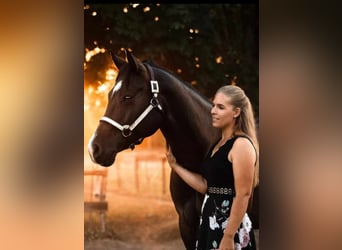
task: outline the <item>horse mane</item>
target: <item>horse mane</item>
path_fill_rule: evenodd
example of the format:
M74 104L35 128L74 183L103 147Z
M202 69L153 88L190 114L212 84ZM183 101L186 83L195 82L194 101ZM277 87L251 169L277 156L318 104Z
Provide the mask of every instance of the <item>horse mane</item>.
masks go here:
M190 91L196 95L197 95L202 99L209 103L209 98L197 90L193 85L188 82L181 79L180 77L170 70L166 68L162 67L158 65L151 59L146 59L148 60L141 61L145 64L147 64L164 72L165 72L175 78L176 80L184 85L189 88Z
M155 62L151 59L145 59L147 60L143 60L142 63L144 63L145 65L145 63L149 65L154 67L158 67L157 63L156 65Z

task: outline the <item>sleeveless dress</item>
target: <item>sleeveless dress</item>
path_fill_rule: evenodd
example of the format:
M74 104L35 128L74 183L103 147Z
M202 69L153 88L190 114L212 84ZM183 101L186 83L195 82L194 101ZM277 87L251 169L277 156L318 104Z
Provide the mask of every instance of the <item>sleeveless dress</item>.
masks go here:
M196 246L196 250L211 250L218 249L225 229L229 221L230 211L235 193L234 186L234 181L232 163L228 161L227 156L235 141L239 137L248 137L240 135L230 139L216 151L214 155L211 157L212 152L214 147L217 143L212 146L204 160L201 167L202 176L207 179L208 188L203 201L201 213L200 222L197 238ZM246 212L234 238L235 250L256 250L254 235L251 220Z

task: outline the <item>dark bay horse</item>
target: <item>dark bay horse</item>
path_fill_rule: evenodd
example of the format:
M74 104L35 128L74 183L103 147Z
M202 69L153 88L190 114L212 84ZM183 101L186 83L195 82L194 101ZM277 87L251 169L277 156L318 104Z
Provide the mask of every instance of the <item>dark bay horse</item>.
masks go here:
M117 153L140 143L146 137L150 136L160 129L177 160L180 164L191 171L198 172L200 164L212 144L220 138L220 132L212 127L210 110L211 104L208 99L200 94L188 83L183 82L174 75L165 70L147 63L142 63L127 50L127 61L112 54L112 58L119 71L115 85L108 94L108 104L104 115L88 144L89 154L94 162L103 166L109 166L113 164ZM182 181L175 173L171 171L170 190L173 201L179 217L179 229L186 249L194 249L200 212L203 196L195 191Z

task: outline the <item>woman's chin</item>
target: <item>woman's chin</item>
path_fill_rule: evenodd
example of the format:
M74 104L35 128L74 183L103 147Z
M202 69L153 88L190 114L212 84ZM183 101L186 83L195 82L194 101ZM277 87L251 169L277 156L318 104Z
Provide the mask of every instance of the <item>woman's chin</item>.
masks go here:
M219 128L218 124L214 122L212 122L212 126L215 128Z

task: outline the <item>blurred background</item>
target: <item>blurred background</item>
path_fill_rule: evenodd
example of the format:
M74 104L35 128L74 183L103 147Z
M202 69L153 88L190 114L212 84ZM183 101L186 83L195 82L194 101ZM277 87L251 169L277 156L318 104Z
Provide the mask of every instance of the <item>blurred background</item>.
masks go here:
M0 26L2 34L0 41L0 72L1 76L0 109L1 115L0 132L1 142L0 193L1 197L0 214L0 249L84 249L85 233L84 229L85 165L84 139L85 109L84 103L85 89L84 77L85 49L85 3L81 1L31 1L15 0L0 3L1 9ZM285 249L299 250L342 249L340 238L342 229L341 162L341 53L340 45L342 41L340 3L336 1L312 1L308 4L302 1L266 1L258 2L259 22L259 76L260 85L259 117L259 128L261 157L260 172L262 181L260 185L260 249ZM151 53L141 54L138 47L129 46L140 59L147 59ZM219 72L219 63L212 72ZM170 211L170 217L174 218L173 207ZM94 222L92 228L102 225ZM120 51L127 43L117 47ZM192 72L188 66L184 73ZM205 43L213 41L208 36ZM127 210L126 219L129 215L132 210ZM190 82L194 79L183 78ZM163 208L163 200L159 198ZM100 216L94 215L94 220ZM95 46L87 48L93 50ZM142 204L147 207L148 202Z

